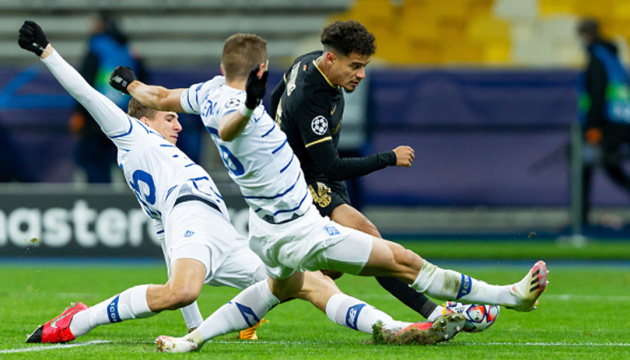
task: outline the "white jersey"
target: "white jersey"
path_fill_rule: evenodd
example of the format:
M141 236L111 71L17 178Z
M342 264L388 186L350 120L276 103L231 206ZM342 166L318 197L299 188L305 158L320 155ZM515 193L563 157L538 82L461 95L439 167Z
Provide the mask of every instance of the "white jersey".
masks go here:
M114 143L118 149L118 164L124 173L125 179L148 216L157 220L162 220L162 215L169 211L179 196L191 194L201 197L218 207L227 219L228 213L223 200L215 184L206 171L187 157L183 152L155 131L125 113L109 99L91 87L74 68L69 65L58 53L54 53L42 60L66 90L86 108L98 123L103 131Z
M222 141L218 134L219 122L223 117L237 110L240 104L245 101L246 92L227 86L224 76L218 76L206 82L193 85L184 91L180 100L183 109L188 113L199 114L206 128L209 132L219 151L232 179L238 184L245 199L252 210L261 218L270 223L281 223L303 215L311 205L313 200L309 192L298 160L288 143L285 135L266 112L262 103L256 108L242 133L232 141Z

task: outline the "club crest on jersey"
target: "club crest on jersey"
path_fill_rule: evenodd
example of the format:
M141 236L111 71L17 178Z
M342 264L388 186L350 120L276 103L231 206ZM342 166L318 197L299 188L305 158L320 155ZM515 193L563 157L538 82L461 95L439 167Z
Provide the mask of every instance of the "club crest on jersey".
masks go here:
M319 115L313 119L311 125L311 127L314 133L318 135L322 135L325 134L328 129L328 120L323 116Z
M331 204L331 197L330 195L331 189L323 183L317 182L316 184L317 188L315 189L310 183L308 186L310 192L313 198L315 203L320 207L324 208Z
M332 236L340 234L337 228L336 228L332 226L328 226L324 228L330 236Z

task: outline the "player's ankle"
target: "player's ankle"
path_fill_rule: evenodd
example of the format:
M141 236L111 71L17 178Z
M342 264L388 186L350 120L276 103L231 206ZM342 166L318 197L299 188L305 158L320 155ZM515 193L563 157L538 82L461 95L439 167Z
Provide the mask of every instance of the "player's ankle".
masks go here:
M445 308L440 305L439 304L427 318L427 321L434 322L438 317L446 314L445 309Z
M189 340L191 340L199 346L201 346L205 341L205 339L200 335L198 331L194 331L184 336L184 339Z

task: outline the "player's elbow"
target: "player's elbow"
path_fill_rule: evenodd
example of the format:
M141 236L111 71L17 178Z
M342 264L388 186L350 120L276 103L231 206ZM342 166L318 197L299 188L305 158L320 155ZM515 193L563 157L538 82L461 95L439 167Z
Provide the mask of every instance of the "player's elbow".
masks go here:
M322 169L323 172L327 179L331 181L336 181L345 180L342 175L340 170L338 166L333 166L326 169Z
M153 96L146 100L147 104L142 104L159 111L176 111L180 110L173 106L173 100L171 95L171 91L163 87L156 87L156 91Z
M157 96L152 103L150 107L151 107L159 111L176 111L172 107L170 103L169 98L164 96Z
M346 180L345 178L338 176L337 175L333 173L334 174L329 174L325 176L331 181L341 181Z
M163 99L156 99L156 100L148 104L148 107L152 108L159 111L168 111L168 110L165 103L161 100Z

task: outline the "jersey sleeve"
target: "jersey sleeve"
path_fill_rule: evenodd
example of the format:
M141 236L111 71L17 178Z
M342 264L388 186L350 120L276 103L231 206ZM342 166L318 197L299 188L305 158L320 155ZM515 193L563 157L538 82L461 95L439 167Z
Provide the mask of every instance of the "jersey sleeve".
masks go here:
M394 152L390 151L379 153L364 157L340 158L337 150L332 141L326 141L307 148L309 154L313 160L320 168L326 177L331 181L346 180L353 179L396 164L396 156Z
M205 82L195 84L184 90L181 95L180 99L180 103L183 109L187 113L200 115L199 114L209 111L215 111L212 107L212 103L207 102L206 99L209 93L215 89L225 84L225 78L222 76L215 76L215 77Z
M296 109L294 116L295 122L302 138L304 144L307 149L311 146L327 141L332 141L332 137L330 132L329 123L330 109L318 103L314 97L306 97L305 98Z
M82 76L71 66L54 50L53 53L41 60L47 67L59 82L92 116L97 122L103 131L114 143L120 149L131 149L137 142L139 137L143 137L147 132L140 122L130 117L108 98L90 86Z
M227 101L225 103L218 111L218 119L221 119L226 116L238 110L240 104L245 102L246 97L246 93L244 90L234 95ZM262 106L260 104L258 107ZM256 111L258 109L258 108L254 110Z
M280 100L286 88L286 73L282 79L277 85L272 92L270 99L270 105L269 114L273 120L274 118L275 120L277 112L279 103L280 105Z
M183 91L180 98L180 102L182 107L186 113L195 114L200 114L202 97L201 95L202 89L205 83L199 83L193 85L187 89Z
M395 155L392 151L380 153L365 157L345 158L340 158L336 147L333 142L329 127L329 122L327 114L330 114L330 110L314 102L312 97L303 101L298 108L295 115L297 125L301 135L305 148L313 160L319 167L327 178L332 181L351 179L362 176L381 169L389 165L395 165L396 161Z

